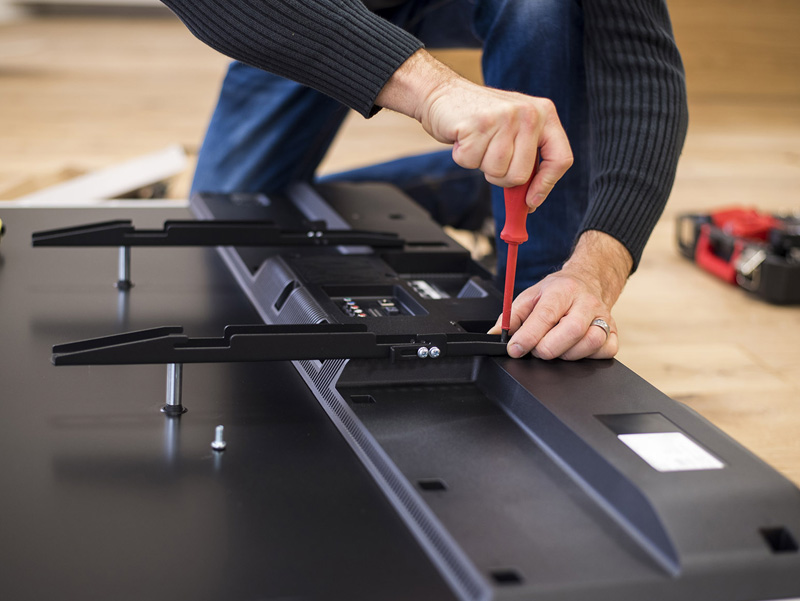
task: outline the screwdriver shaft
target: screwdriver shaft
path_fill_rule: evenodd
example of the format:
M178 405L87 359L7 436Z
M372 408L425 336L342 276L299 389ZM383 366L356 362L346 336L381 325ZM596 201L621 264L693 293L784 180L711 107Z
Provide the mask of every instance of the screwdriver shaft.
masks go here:
M506 273L505 281L503 309L501 325L501 342L507 342L508 340L510 327L511 309L514 291L517 257L518 243L508 243Z

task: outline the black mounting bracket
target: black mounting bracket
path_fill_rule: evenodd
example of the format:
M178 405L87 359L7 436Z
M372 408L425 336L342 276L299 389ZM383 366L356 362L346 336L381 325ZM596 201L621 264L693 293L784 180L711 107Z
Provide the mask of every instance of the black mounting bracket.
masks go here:
M183 334L183 327L162 327L62 344L53 347L52 361L54 365L167 364L167 404L161 409L168 417L178 417L187 410L182 404L182 367L184 363L202 363L326 359L387 358L393 362L404 360L435 360L441 357L501 356L506 354L506 345L496 335L469 333L410 335L378 335L367 330L366 325L319 324L315 325L247 325L227 326L221 338L191 338Z
M366 246L384 248L403 248L405 241L393 233L352 230L328 230L323 221L309 221L305 229L285 229L270 221L180 220L166 220L162 229L135 229L130 220L114 220L32 233L32 246L40 247L120 247L117 287L124 292L133 286L130 277L130 248L134 246L163 247L194 246L280 246L295 247L318 246Z
M414 359L418 360L445 357L500 356L506 355L506 344L501 342L499 336L464 332L415 335L379 335L369 331L364 324L341 325L335 324L313 325L233 325L225 327L223 336L218 338L192 338L185 335L182 327L162 327L57 345L53 347L52 363L56 365L165 364L331 359L387 358L393 361Z
M174 220L166 221L162 230L134 228L130 220L116 220L32 233L32 246L95 246L99 247L108 246L128 247L137 246L315 246L360 245L378 247L402 247L404 243L396 234L355 230L328 230L323 222L316 221L308 223L308 228L294 230L282 228L270 221Z

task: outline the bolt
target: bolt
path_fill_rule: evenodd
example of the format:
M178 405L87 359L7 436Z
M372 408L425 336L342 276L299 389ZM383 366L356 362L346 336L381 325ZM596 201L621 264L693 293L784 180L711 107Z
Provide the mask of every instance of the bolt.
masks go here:
M211 444L212 449L216 451L225 451L227 444L223 437L224 430L224 426L218 425L215 430L215 440Z
M423 346L418 349L417 354L418 358L423 359L429 356L429 352L428 348Z
M429 356L434 359L439 357L441 353L440 349L436 346L432 346L429 350Z

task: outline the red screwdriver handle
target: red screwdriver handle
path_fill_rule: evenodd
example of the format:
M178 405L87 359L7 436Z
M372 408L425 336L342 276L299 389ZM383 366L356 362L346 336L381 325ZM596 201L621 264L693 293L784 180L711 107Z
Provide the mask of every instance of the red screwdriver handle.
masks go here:
M538 170L538 152L534 162L532 173L527 183L519 186L504 189L505 213L505 223L500 235L501 239L507 243L514 243L519 244L528 240L528 236L526 226L526 222L529 212L526 200L528 190Z
M506 242L519 244L528 240L528 236L526 226L526 221L528 214L528 207L526 203L526 197L530 182L519 186L504 189L505 213L505 223L500 235L501 239Z

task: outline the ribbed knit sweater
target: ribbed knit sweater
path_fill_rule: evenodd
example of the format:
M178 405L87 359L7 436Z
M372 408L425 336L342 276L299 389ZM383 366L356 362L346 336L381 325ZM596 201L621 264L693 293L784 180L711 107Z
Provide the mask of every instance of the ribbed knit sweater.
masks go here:
M645 243L659 218L670 192L688 121L683 70L664 0L584 0L584 50L591 123L591 172L589 208L579 232L595 229L612 235L628 249L637 268ZM376 112L375 98L396 69L423 44L413 36L369 11L360 0L162 0L186 25L195 36L217 50L240 61L315 88L368 117Z

